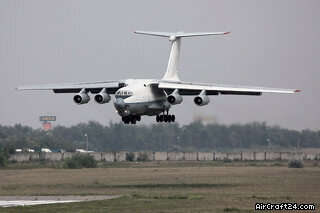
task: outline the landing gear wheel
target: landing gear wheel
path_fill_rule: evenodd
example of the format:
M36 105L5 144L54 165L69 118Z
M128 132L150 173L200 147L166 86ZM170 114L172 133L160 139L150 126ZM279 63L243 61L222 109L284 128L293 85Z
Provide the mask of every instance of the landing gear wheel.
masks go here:
M171 119L173 123L174 121L175 123L175 115L172 115Z
M129 117L128 116L126 117L122 117L122 120L124 124L128 124L129 122Z
M136 116L136 120L139 121L141 121L141 116Z
M130 120L131 124L136 124L136 117L135 116L131 116Z
M168 122L168 115L163 115L164 119L163 118L164 122Z
M164 116L163 115L159 115L159 121L162 122L164 121Z
M156 118L156 122L157 122L161 121L159 119L159 115L157 115Z
M172 120L172 115L168 115L168 122L171 122Z

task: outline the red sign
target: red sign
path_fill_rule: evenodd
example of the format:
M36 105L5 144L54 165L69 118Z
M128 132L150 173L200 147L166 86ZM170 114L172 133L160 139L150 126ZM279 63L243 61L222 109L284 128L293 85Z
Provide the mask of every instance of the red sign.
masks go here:
M43 125L43 130L46 131L51 130L51 123L47 122L44 122Z

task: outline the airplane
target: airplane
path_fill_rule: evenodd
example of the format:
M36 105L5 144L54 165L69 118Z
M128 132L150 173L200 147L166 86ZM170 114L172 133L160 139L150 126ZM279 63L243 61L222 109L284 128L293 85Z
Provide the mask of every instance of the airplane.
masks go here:
M168 38L171 43L171 50L166 71L162 79L132 79L114 80L90 82L68 83L41 85L22 86L15 88L19 90L53 90L54 93L77 93L73 99L75 103L80 105L88 103L90 100L88 93L95 94L94 99L97 103L102 104L109 103L111 99L110 93L115 95L114 106L118 114L122 117L122 121L126 124L136 124L136 122L141 120L141 116L156 116L156 122L175 122L175 115L169 115L169 109L174 105L181 104L183 100L183 96L194 96L194 103L199 106L207 105L210 101L209 96L226 95L243 95L260 96L264 93L292 93L299 92L302 90L259 87L225 85L204 83L200 83L181 81L178 75L178 63L182 38L199 36L220 35L225 35L231 32L197 32L193 33L177 32L163 32L141 31L133 31L137 34L164 37Z

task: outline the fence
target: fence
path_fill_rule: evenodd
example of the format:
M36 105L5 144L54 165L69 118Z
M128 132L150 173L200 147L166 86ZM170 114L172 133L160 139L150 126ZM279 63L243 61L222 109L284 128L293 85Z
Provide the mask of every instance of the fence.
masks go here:
M146 155L148 161L192 161L217 161L221 160L242 161L248 161L271 160L288 160L292 159L315 160L320 160L320 153L287 152L134 152L134 160L139 159L141 155ZM10 156L9 160L12 161L22 162L36 160L47 160L58 161L66 159L71 157L77 153L65 152L67 153L17 153ZM121 151L117 152L99 152L87 153L92 156L98 161L115 162L121 162L126 161L126 157L129 152Z

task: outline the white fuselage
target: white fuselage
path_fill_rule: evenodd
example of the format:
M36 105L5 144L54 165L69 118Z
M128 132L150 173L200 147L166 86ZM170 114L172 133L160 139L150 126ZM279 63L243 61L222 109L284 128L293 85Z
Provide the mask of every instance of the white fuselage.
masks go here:
M119 89L115 94L115 100L114 105L116 109L118 114L123 117L130 115L148 115L150 116L157 115L170 108L170 104L166 100L167 95L163 89L159 89L156 85L152 85L153 79L129 79L125 81L125 87Z

